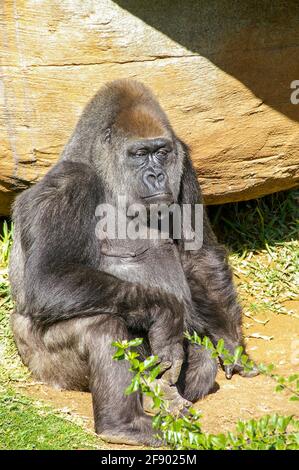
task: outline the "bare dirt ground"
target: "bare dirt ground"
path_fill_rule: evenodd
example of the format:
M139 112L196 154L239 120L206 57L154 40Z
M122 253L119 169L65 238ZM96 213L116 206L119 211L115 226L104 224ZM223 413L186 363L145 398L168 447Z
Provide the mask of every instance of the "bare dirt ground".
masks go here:
M204 430L211 433L218 433L234 429L235 425L239 419L246 420L275 412L286 415L295 415L299 418L299 407L298 402L290 402L286 392L276 393L274 389L276 384L271 379L261 375L253 378L243 378L235 374L230 381L225 379L223 372L219 370L217 380L216 391L201 401L196 403L195 407L202 411L202 425ZM258 363L274 363L276 367L275 373L286 376L299 371L299 319L292 316L270 313L265 316L269 321L264 325L244 316L244 333L246 340L248 354ZM88 429L93 429L92 407L90 394L81 392L61 391L53 389L45 385L32 383L22 384L21 392L48 403L59 409L63 409L67 413L78 415L83 419ZM289 301L286 306L299 316L299 301ZM111 449L133 449L129 446L121 445L104 444L102 448ZM273 339L251 338L250 335L256 333Z

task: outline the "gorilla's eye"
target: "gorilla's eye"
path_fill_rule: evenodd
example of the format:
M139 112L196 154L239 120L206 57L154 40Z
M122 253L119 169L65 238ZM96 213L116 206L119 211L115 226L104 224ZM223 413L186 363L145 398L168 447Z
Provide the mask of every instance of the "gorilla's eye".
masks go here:
M159 157L163 157L167 156L168 152L165 148L162 148L160 149L156 152L157 157L158 156Z
M135 155L138 157L146 156L148 152L146 149L140 149L136 151Z

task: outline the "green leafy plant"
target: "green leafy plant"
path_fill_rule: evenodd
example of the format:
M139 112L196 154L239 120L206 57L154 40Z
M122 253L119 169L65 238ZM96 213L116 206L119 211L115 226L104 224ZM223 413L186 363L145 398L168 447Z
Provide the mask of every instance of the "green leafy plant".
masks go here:
M275 391L278 392L287 391L290 395L289 397L290 401L299 401L299 374L292 374L287 377L284 377L273 373L274 366L272 364L268 366L260 363L259 368L260 372L266 375L275 381L276 383Z
M274 194L254 200L208 207L210 218L220 241L228 247L246 317L261 324L270 323L270 330L265 334L272 334L271 325L277 314L287 314L299 318L293 303L288 301L297 297L299 263L298 221L299 209L298 201L299 191L294 190ZM16 350L9 325L9 315L12 308L8 279L8 262L12 236L12 228L10 222L2 220L0 224L0 427L0 448L40 448L40 435L44 434L43 448L70 448L74 448L74 438L70 438L70 444L64 443L61 434L67 435L61 426L52 426L42 413L40 417L44 430L36 425L34 415L40 415L40 402L33 398L29 409L27 402L21 410L14 399L19 400L18 388L20 384L27 385L30 374L27 369L21 362ZM289 417L267 416L260 419L237 424L235 432L215 435L205 434L201 428L199 413L192 409L186 417L179 416L175 419L166 411L160 411L165 401L163 396L155 401L157 419L157 429L163 428L163 433L169 432L164 441L172 448L193 449L226 449L298 448L298 422L292 418L288 424ZM271 376L279 393L286 397L298 397L298 379L294 379L295 374L288 377L282 377L275 374L272 366L264 366L267 370L267 377ZM139 379L144 375L148 376L153 369L158 366L158 362L140 373ZM160 393L153 380L147 393ZM78 440L78 448L85 448L84 440L79 437L79 430L75 430ZM13 408L8 407L7 395L11 396ZM56 414L55 410L49 408L49 419ZM126 351L136 352L134 345ZM138 379L133 387L139 389ZM62 416L74 416L70 413ZM248 394L252 393L249 385ZM27 432L32 434L29 439Z
M202 347L210 352L213 358L221 357L224 365L234 365L238 363L242 365L245 372L249 372L254 368L254 364L244 352L242 346L238 346L232 355L224 346L224 340L220 339L215 347L207 336L202 339L195 333L192 335L186 332L185 337L192 343ZM291 401L295 401L299 400L299 374L293 374L287 377L283 377L273 373L274 368L273 364L266 365L261 363L258 367L260 373L267 376L276 382L275 391L279 392L285 390L289 392Z
M7 266L9 258L10 250L12 242L13 232L13 226L11 225L9 226L6 220L3 222L2 229L2 234L0 237L0 259L1 265Z
M138 352L134 349L142 343L142 339L138 338L130 341L116 341L112 343L116 350L114 360L127 360L130 365L130 371L134 374L131 383L124 392L130 394L138 391L152 399L156 413L153 419L153 428L157 430L162 439L161 444L165 443L174 449L223 450L227 449L234 450L248 449L257 450L274 450L297 449L299 445L299 421L292 416L266 415L259 419L246 422L238 421L235 432L220 433L216 435L203 432L200 423L200 414L194 408L189 408L188 412L173 416L169 411L169 405L155 379L160 375L159 360L157 356L150 356L141 362ZM186 334L188 340L209 351L214 358L220 356L225 364L233 364L241 362L245 369L250 371L254 364L243 352L243 348L238 346L232 355L224 348L224 340L220 340L215 347L207 336L202 339L196 334ZM280 377L273 375L271 366L267 367L263 365L260 370L277 381L279 386L289 390L297 396L298 390L298 380L292 376L282 382ZM296 383L295 390L288 385Z
M13 227L8 225L6 221L4 221L2 227L2 234L0 234L0 307L11 308L12 306L10 295L9 285L8 278L8 264L13 233Z

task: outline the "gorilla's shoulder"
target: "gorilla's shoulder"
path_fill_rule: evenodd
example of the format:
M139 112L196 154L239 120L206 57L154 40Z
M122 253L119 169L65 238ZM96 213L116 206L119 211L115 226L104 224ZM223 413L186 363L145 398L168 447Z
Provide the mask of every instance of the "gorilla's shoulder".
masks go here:
M45 176L41 182L48 183L58 183L62 184L73 183L75 179L76 183L90 183L97 180L97 176L95 171L91 165L82 162L66 161L62 160L55 165Z
M68 161L60 161L36 184L23 192L17 197L13 206L13 213L15 217L19 212L27 213L35 210L39 210L44 206L61 204L65 201L75 199L78 201L92 196L96 197L100 191L100 182L96 173L92 167L85 163Z
M62 192L71 190L72 192L84 191L84 188L90 190L94 185L97 186L99 182L99 178L94 170L90 165L80 162L64 161L62 160L55 165L43 178L43 179L32 188L32 193L38 194L36 193L52 190Z

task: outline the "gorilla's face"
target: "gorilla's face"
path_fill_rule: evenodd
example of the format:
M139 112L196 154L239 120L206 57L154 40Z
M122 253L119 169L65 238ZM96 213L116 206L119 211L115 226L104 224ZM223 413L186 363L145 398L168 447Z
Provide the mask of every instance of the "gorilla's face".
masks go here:
M129 203L141 203L146 206L162 203L169 205L176 201L178 196L181 176L182 160L182 156L176 143L172 138L168 137L154 137L156 138L128 139L122 148L122 152L118 153L117 160L119 187L125 188L125 192Z
M101 175L114 198L118 196L125 196L128 204L138 203L148 207L152 204L171 204L177 202L180 189L184 155L184 151L181 143L170 131L161 136L153 137L143 137L111 135L108 141L101 141L96 152L94 160L95 167L99 169Z
M161 137L148 139L138 140L128 145L126 155L127 164L134 176L135 180L132 180L132 189L135 188L137 198L143 201L146 205L150 203L164 203L171 204L174 200L174 188L170 177L169 170L175 163L176 156L173 142L167 138Z

